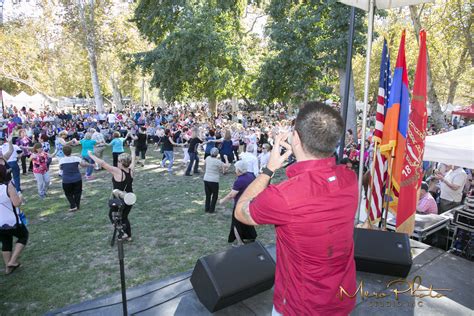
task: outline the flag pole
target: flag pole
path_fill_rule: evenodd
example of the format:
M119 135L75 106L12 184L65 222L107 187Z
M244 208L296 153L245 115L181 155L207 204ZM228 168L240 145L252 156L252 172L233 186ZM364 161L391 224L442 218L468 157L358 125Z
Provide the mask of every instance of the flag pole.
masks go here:
M369 95L370 77L370 61L372 45L373 30L374 12L374 0L370 0L369 3L368 26L367 42L366 59L365 79L364 88L364 104L362 122L361 144L360 147L358 185L358 203L357 212L355 220L355 224L358 224L360 215L360 210L362 195L363 165L364 160L365 144L365 140L367 117L368 99Z
M350 19L349 28L349 35L347 55L346 66L345 82L342 108L342 113L344 125L344 131L341 138L340 143L338 155L338 159L339 163L343 158L345 145L345 138L347 122L347 118L349 95L350 85L352 70L352 59L353 39L355 26L355 7L351 7Z
M383 225L383 230L386 230L387 219L389 210L389 205L392 188L392 179L393 173L392 175L393 162L395 154L395 147L397 146L393 146L391 150L391 152L388 170L389 170L388 181L387 186L385 192L385 202L384 200L385 206L385 212L381 215L383 216L382 221Z

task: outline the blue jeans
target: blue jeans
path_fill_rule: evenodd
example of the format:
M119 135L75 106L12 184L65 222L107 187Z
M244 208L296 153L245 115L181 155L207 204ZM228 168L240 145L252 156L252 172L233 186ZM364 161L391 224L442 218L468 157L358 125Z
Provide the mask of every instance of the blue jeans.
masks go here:
M8 162L8 164L12 170L12 175L15 187L17 192L21 192L20 177L20 169L17 161L11 161L13 162Z
M92 158L88 157L83 157L84 160L91 164L91 166L88 166L86 169L86 175L87 177L91 176L94 170L94 162Z
M194 165L194 173L198 173L199 159L198 153L189 153L190 159L186 172L188 175L191 173L191 169L193 168L193 163Z
M170 173L172 170L172 168L174 160L174 152L172 151L164 151L165 158L163 160L163 165L165 164L167 160L169 161L168 170Z

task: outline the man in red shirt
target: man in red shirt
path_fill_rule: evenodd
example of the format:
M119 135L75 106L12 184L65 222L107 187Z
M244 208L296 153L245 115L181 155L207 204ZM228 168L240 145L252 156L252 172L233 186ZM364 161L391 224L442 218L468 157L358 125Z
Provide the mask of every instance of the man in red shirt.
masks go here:
M250 225L275 224L277 260L274 293L274 308L273 315L348 315L355 306L355 299L345 298L341 300L338 295L341 286L347 293L356 293L356 278L354 257L353 228L358 199L357 179L355 173L342 165L336 165L335 159L332 155L343 132L343 122L338 112L330 107L316 102L310 102L303 105L296 118L295 129L291 134L291 145L287 144L288 134L277 135L267 168L249 186L240 198L235 211L236 218L243 223ZM288 179L280 184L268 186L273 173L280 168L292 152L298 161L286 169ZM282 156L280 152L281 146L287 149Z

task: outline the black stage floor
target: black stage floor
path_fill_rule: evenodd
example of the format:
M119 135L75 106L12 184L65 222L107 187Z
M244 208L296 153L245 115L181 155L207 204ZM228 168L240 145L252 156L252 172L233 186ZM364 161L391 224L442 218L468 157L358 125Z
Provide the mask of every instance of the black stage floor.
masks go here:
M387 297L378 299L372 298L362 300L360 295L357 296L357 305L351 315L451 315L474 315L474 263L419 242L411 240L414 262L407 280L412 280L416 276L420 276L422 280L420 289L426 289L432 285L433 289L450 289L450 291L437 291L446 296L441 298L425 297L414 297L407 294L399 294L399 301L395 300L393 289L386 289L386 283L397 278L382 275L360 272L356 273L358 282L363 281L364 291L382 293L389 293ZM189 280L191 271L162 280L155 281L127 290L128 305L129 315L148 315L211 315L198 300ZM47 315L122 315L121 293L117 292L111 295L84 302L49 312ZM271 315L272 307L272 289L251 298L217 312L213 315ZM399 289L407 289L407 284L400 284L395 287ZM275 257L275 247L269 247L270 254ZM418 291L414 294L428 294L428 291L423 292ZM432 296L437 295L434 290Z

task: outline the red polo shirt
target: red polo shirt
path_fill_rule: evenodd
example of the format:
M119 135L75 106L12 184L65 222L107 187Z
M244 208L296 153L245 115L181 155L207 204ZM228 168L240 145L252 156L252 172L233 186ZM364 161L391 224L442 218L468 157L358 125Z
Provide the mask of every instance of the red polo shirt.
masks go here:
M355 299L346 298L342 301L338 298L339 286L343 286L348 293L354 293L356 288L356 278L353 248L353 229L358 197L357 179L355 173L344 166L335 164L335 159L331 158L299 162L287 168L288 180L276 185L271 185L254 199L250 206L250 213L254 221L259 224L275 224L277 261L274 292L274 303L276 310L284 315L348 315L355 306Z

